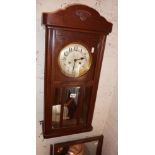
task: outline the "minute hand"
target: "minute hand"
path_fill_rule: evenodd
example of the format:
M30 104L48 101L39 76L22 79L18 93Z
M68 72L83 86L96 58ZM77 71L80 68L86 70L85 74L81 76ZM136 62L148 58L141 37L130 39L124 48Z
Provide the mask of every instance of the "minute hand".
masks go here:
M82 57L78 59L74 59L74 61L86 59L83 57Z
M73 72L74 70L76 61L79 60L81 60L86 59L82 57L78 59L74 59L73 71L72 69Z
M71 71L74 71L76 60L75 58L74 61L73 70Z

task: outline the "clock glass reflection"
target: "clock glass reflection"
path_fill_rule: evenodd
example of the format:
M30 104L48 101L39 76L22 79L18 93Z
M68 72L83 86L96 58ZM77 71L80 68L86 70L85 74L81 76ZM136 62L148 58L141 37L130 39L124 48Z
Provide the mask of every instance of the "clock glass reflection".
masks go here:
M91 88L89 87L84 88L86 89L82 89L79 87L71 87L67 88L63 88L64 90L63 92L62 88L56 88L54 94L54 104L52 104L52 128L67 127L73 126L76 125L81 125L83 126L86 122L87 115L88 109L89 97L91 94Z

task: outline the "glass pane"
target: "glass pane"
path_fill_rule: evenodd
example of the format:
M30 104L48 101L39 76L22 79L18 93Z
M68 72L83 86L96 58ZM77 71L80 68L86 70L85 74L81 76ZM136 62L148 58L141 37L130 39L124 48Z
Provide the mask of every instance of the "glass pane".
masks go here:
M64 105L63 114L63 126L65 126L76 125L77 113L78 115L77 111L78 112L79 99L80 87L74 87L70 88L66 88L65 91Z
M80 116L81 116L80 121L80 123L86 124L88 114L88 110L91 97L91 93L92 87L86 87L85 89L84 87L83 95L83 99L82 112Z
M74 126L79 124L81 125L85 125L87 120L89 105L91 97L91 93L92 87L86 87L82 89L83 88L77 87L71 87L67 88L55 88L54 95L54 99L52 105L52 128L66 127Z
M54 128L59 127L60 118L61 106L62 105L53 105L52 108L52 125Z
M52 127L54 128L58 128L60 124L60 120L61 106L61 100L62 92L62 88L56 88L54 94L54 101L52 105Z
M93 142L89 142L85 143L85 154L88 155L96 155L97 148L98 144L98 141L91 141Z

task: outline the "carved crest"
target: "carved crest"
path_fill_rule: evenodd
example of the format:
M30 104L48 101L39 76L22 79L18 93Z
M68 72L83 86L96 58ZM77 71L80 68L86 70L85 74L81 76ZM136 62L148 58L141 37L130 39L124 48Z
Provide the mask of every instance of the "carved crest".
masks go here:
M83 10L78 10L77 9L76 14L80 19L82 21L88 20L87 19L88 17L92 15L87 11Z

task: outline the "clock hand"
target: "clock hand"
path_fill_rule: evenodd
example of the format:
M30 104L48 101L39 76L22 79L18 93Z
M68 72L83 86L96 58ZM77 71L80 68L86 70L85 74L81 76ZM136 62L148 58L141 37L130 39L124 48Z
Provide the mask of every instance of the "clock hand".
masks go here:
M74 70L76 61L78 60L82 60L86 58L82 57L78 59L74 59L73 71L72 69L73 72Z
M78 59L73 59L77 61L78 60L82 60L86 58L82 57Z
M78 60L74 59L74 63L72 73L74 70L76 61Z

